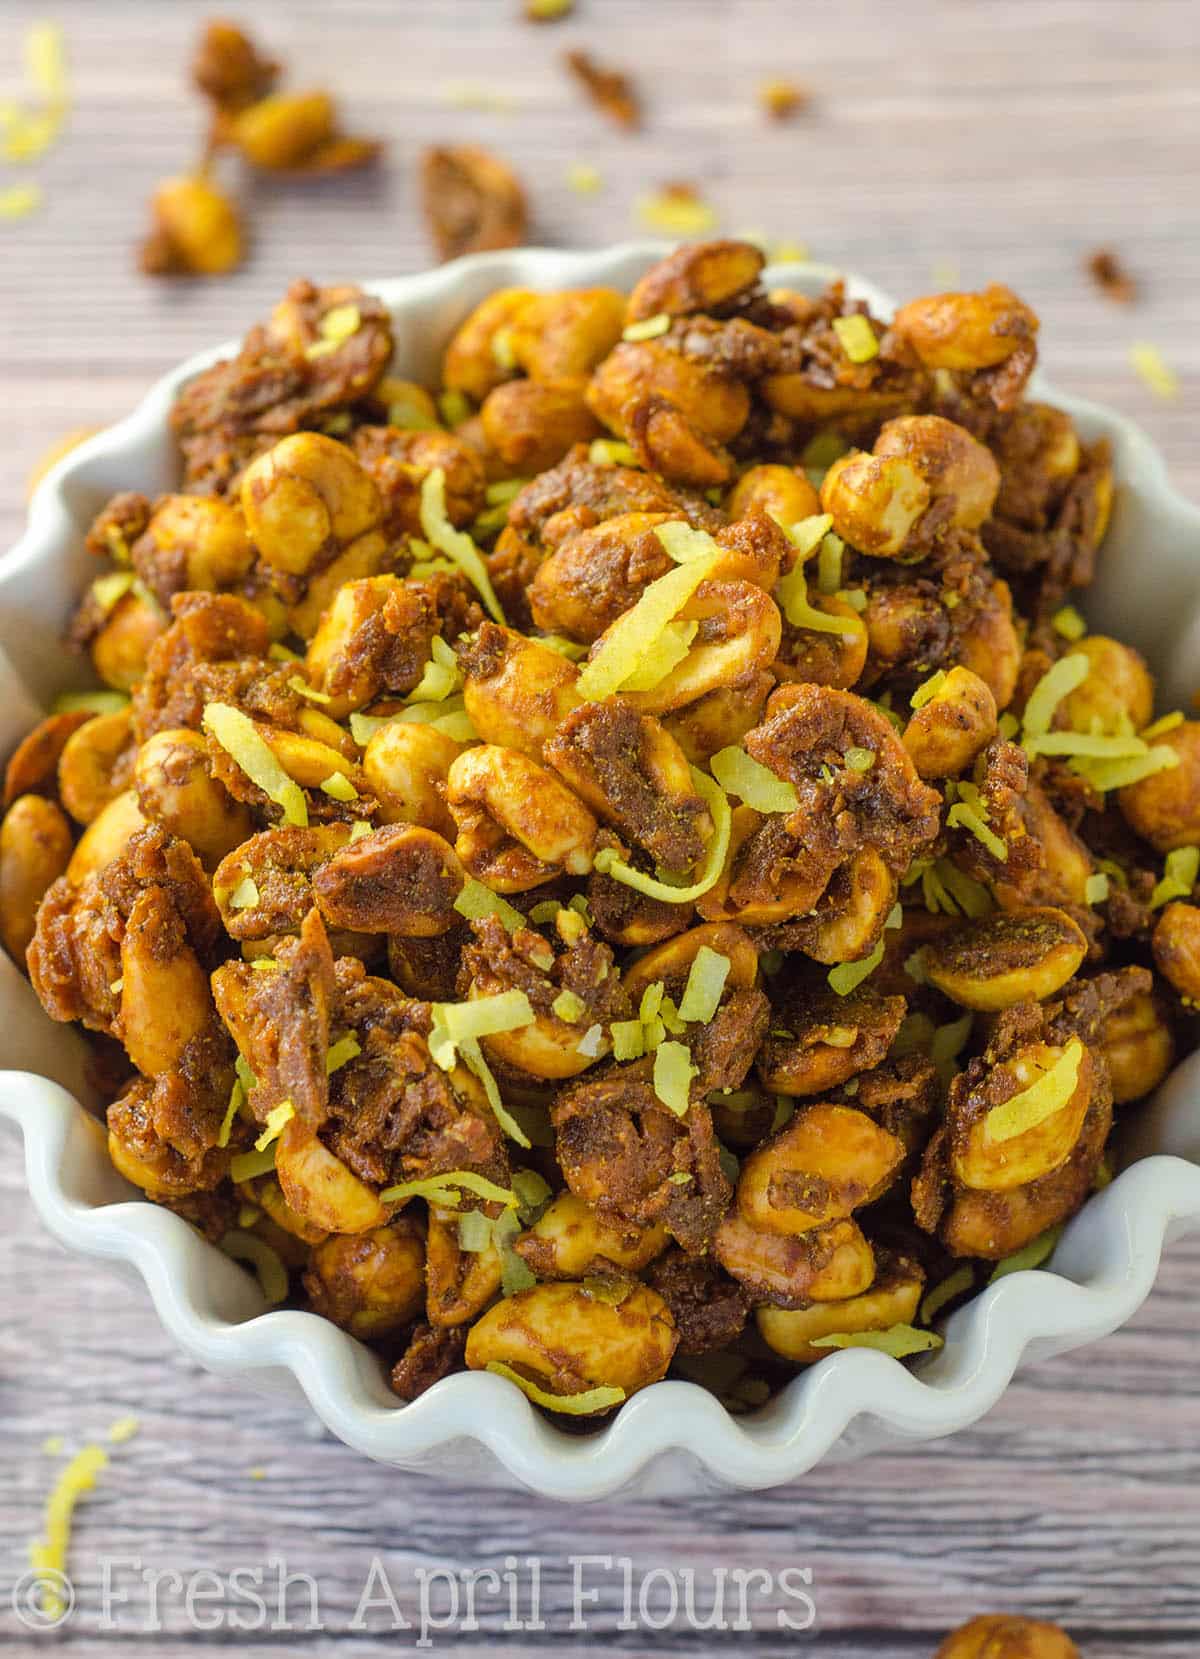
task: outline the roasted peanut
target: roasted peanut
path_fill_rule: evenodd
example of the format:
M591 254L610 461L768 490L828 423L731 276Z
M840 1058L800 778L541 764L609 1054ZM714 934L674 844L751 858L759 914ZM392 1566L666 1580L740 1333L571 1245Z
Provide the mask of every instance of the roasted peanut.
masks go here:
M930 982L961 1006L991 1012L1049 997L1071 978L1087 955L1088 943L1081 929L1061 910L1042 908L997 913L947 931L924 947L923 966Z
M999 469L990 451L962 427L937 415L904 416L885 423L872 450L876 457L904 457L928 486L931 502L949 498L953 505L952 524L964 529L976 529L991 515L1000 482Z
M679 512L640 511L616 512L599 523L575 529L569 526L549 557L538 568L529 587L529 602L534 620L540 627L590 643L641 597L647 586L674 566L655 532L662 525L682 517ZM769 592L774 586L789 545L782 531L771 520L755 515L717 530L714 538L722 556L712 569L711 581L747 581Z
M1013 618L1012 597L1007 583L998 579L987 586L985 594L955 614L955 643L960 665L972 672L985 683L991 692L998 710L1005 710L1012 700L1020 669L1021 646Z
M692 782L688 764L678 745L658 722L627 707L587 703L567 715L545 748L546 759L587 804L669 870L687 870L698 860L715 828L710 814Z
M1200 909L1192 904L1177 901L1167 904L1154 928L1152 943L1155 965L1181 996L1192 1001L1200 1000Z
M546 470L560 461L572 446L598 436L602 429L584 400L584 382L572 380L520 380L502 384L489 393L480 411L485 440L504 466L519 474Z
M380 491L384 509L383 528L388 538L421 534L421 490L424 479L436 468L443 470L446 516L455 527L469 524L483 508L487 478L480 459L459 432L454 434L438 430L400 430L395 427L360 426L355 429L353 441L354 454ZM388 396L386 380L375 393L382 400ZM402 394L410 398L420 388L412 388Z
M297 1116L286 1124L277 1143L276 1172L285 1197L291 1208L311 1223L332 1233L362 1235L388 1223L389 1209L374 1192L325 1147L311 1127Z
M466 1251L459 1244L459 1212L430 1206L425 1266L426 1280L424 1302L430 1324L436 1327L460 1326L474 1320L500 1293L502 1278L500 1253L493 1239L480 1251Z
M449 838L456 834L456 823L444 800L444 787L453 764L465 747L430 724L398 721L382 726L371 736L363 756L363 771L369 786L379 801L379 815L384 822L419 824Z
M732 462L722 447L744 426L751 406L745 385L720 370L688 358L657 341L620 342L593 374L587 396L590 408L609 429L631 442L650 466L667 478L701 488L723 484L732 473Z
M1049 1115L1027 1129L1004 1140L994 1138L989 1128L990 1112L1039 1081L1066 1055L1066 1047L1034 1043L990 1069L984 1086L972 1087L961 1079L956 1080L948 1117L951 1127L951 1168L960 1184L977 1191L1002 1192L1027 1186L1062 1166L1073 1152L1097 1086L1095 1063L1087 1050L1080 1049L1076 1082L1065 1100Z
M1161 998L1151 992L1133 998L1107 1017L1101 1028L1097 1045L1107 1065L1115 1105L1122 1105L1141 1098L1156 1088L1170 1070L1175 1058L1175 1041Z
M145 827L146 821L139 808L135 790L129 789L112 799L88 826L76 845L67 868L67 877L75 885L81 884L88 875L102 869L118 857L134 834Z
M754 683L776 658L781 636L781 617L774 600L751 582L703 581L679 614L678 621L698 626L696 636L684 659L648 690L626 690L621 694L628 703L648 714L664 714L682 709L717 691Z
M126 708L116 712L96 716L71 734L63 748L58 767L58 791L64 807L80 824L89 825L112 800L126 788L131 780L134 760L134 741L131 710Z
M735 1207L724 1220L714 1240L713 1251L719 1263L757 1300L778 1308L805 1308L815 1303L844 1301L868 1291L875 1278L875 1253L855 1221L847 1218L794 1235L769 1232L751 1225Z
M909 460L901 455L874 456L855 450L832 463L821 484L820 503L823 510L832 515L835 531L849 544L864 553L877 557L895 557L903 550L910 534L933 500L929 485Z
M1056 712L1060 721L1067 729L1083 732L1128 730L1127 721L1138 731L1151 721L1154 702L1154 684L1142 656L1131 647L1104 635L1088 635L1071 646L1071 654L1081 654L1089 660L1088 677L1061 701Z
M446 800L457 826L456 851L466 869L499 892L520 892L544 882L560 871L582 876L591 869L599 826L589 809L552 772L519 751L488 744L467 749L454 760L447 775Z
M598 288L535 295L519 308L508 332L507 344L517 365L536 382L584 381L619 341L626 316L625 298L614 289Z
M315 870L312 885L316 902L330 926L365 933L401 934L413 937L433 937L446 932L458 919L452 906L466 879L453 848L436 832L413 825L386 826L346 844Z
M746 734L760 719L767 699L775 683L770 672L765 671L750 676L746 682L714 690L666 715L661 723L691 764L703 767L720 749L739 744Z
M228 1172L230 1152L213 1147L197 1158L188 1158L157 1133L151 1118L155 1083L140 1077L109 1107L107 1115L108 1150L111 1161L121 1175L153 1198L171 1200L193 1193L206 1193L217 1187Z
M745 1159L737 1186L737 1207L748 1224L772 1234L799 1235L846 1217L855 1209L874 1200L885 1190L904 1159L903 1144L865 1114L848 1107L816 1103L800 1108L789 1124Z
M933 1659L1080 1659L1079 1649L1059 1627L1017 1616L998 1614L977 1617L947 1637Z
M882 856L872 848L861 848L836 871L810 916L792 924L795 942L804 953L820 963L835 964L857 961L869 955L879 940L896 899L897 885Z
M52 800L29 794L20 796L9 808L0 827L0 941L17 964L24 965L25 952L34 934L38 906L47 889L67 868L71 858L73 837L67 817Z
M608 1219L567 1190L555 1198L536 1222L520 1236L514 1247L540 1279L581 1279L588 1275L639 1272L666 1250L670 1237L662 1223L641 1227Z
M188 842L208 869L249 838L254 828L250 812L232 797L210 771L206 741L201 734L185 728L163 730L153 735L138 749L134 777L139 809L147 821L161 824L169 832Z
M53 796L58 794L57 773L62 752L70 737L84 724L96 716L90 711L79 711L48 716L37 724L14 750L5 770L3 805L6 809L20 796L26 794L43 794Z
M575 688L579 670L561 654L514 631L486 622L458 654L464 674L463 696L467 714L483 742L518 750L540 761L545 741L552 735L565 715L581 701Z
M168 178L158 185L151 200L152 227L140 250L141 269L151 275L192 274L218 276L236 268L242 259L243 239L240 218L233 202L205 175L199 173Z
M883 714L855 693L803 684L780 686L768 703L764 721L747 735L745 746L752 757L794 785L799 806L787 819L787 829L808 845L813 866L824 867L826 879L843 859L862 846L873 846L894 873L905 871L912 856L936 835L941 798L919 779L913 761ZM829 820L838 819L836 845L831 839ZM865 755L873 757L861 771L855 764Z
M383 507L376 486L345 446L318 433L302 432L283 439L249 466L242 478L240 497L248 533L261 558L273 568L288 575L299 576L348 548L380 523Z
M227 137L252 165L264 171L304 174L339 172L373 162L380 148L375 141L344 136L339 133L333 100L323 90L299 93L272 93L234 114L224 128Z
M213 894L227 932L238 941L267 940L277 935L297 932L313 905L312 880L313 873L349 841L350 827L340 823L297 828L292 826L269 829L247 838L223 859L213 874Z
M1200 842L1200 721L1185 721L1154 740L1156 746L1167 745L1179 756L1179 765L1157 772L1119 791L1118 800L1121 812L1131 827L1161 853Z
M734 809L731 821L730 845L723 870L713 887L697 903L698 912L707 920L735 920L746 926L763 925L809 912L821 896L827 881L820 877L814 882L808 872L795 868L799 846L785 831L779 835L779 822L743 805Z
M277 1178L272 1173L237 1184L239 1195L263 1210L277 1233L289 1235L300 1245L311 1246L321 1244L330 1236L327 1231L308 1222L288 1205ZM295 1265L307 1264L309 1257L306 1249Z
M388 572L394 560L384 535L372 530L354 540L349 547L316 572L308 574L303 598L285 607L286 631L306 641L314 637L322 620L344 585Z
M903 997L883 997L866 984L841 997L829 992L804 997L783 1010L784 1026L772 1025L755 1064L763 1086L772 1092L801 1097L824 1092L877 1065L884 1058L904 1018L905 1005Z
M442 364L442 380L447 389L464 393L480 404L490 391L508 377L494 345L495 336L502 330L511 330L524 309L538 298L529 289L507 288L495 291L480 303L459 326L446 349Z
M809 595L810 607L822 614L842 619L844 624L854 624L835 633L796 625L784 620L779 654L772 668L781 683L808 683L848 690L859 682L867 665L868 652L874 643L870 629L870 605L867 618L860 619L854 606L840 596L814 593Z
M1006 874L995 881L994 891L997 902L1005 909L1019 909L1027 905L1082 907L1087 904L1087 882L1094 869L1094 862L1086 846L1052 805L1041 786L1031 781L1019 802L1019 813L1024 833L1035 840L1040 849L1040 860L1026 878Z
M902 739L922 779L937 779L956 776L966 771L996 734L997 726L997 704L988 684L965 666L954 665L929 699L909 717Z
M171 494L156 503L147 528L131 548L134 567L160 603L166 606L174 593L187 590L211 591L236 585L249 574L255 557L240 507L221 498Z
M111 609L99 630L91 640L89 649L95 671L104 684L116 690L129 692L145 676L149 651L155 641L166 629L167 619L160 609L149 599L131 591L123 595Z
M550 1282L510 1296L489 1310L470 1328L465 1356L470 1369L484 1369L493 1361L505 1363L552 1394L571 1395L602 1386L621 1388L627 1396L664 1376L678 1340L674 1319L662 1298L645 1286L635 1285L618 1304L592 1297L582 1283Z
M741 519L756 513L768 515L780 524L790 526L821 511L818 495L805 475L796 469L778 464L761 464L749 468L740 477L730 493L727 508L731 520Z
M144 891L135 902L127 922L121 946L120 1034L132 1061L145 1076L154 1076L174 1070L186 1045L213 1023L214 1011L206 972L186 939L178 913L160 888Z
M846 1300L820 1302L808 1308L793 1310L769 1306L760 1307L755 1314L760 1335L775 1352L796 1364L812 1364L828 1356L828 1348L813 1346L814 1340L836 1334L886 1330L897 1324L911 1323L916 1315L924 1285L924 1272L916 1263L904 1257L890 1256L881 1261L877 1278L867 1290Z
M420 165L422 206L436 252L444 260L493 249L515 247L526 239L527 208L524 190L513 169L493 153L474 144L432 146L424 151Z
M362 1235L329 1237L313 1250L304 1282L312 1308L361 1339L372 1340L401 1329L419 1315L424 1303L424 1278L425 1243L419 1225L404 1215L391 1224Z
M651 948L628 969L624 977L624 983L632 999L638 1000L649 986L660 980L669 988L682 987L699 952L706 949L724 957L729 965L724 983L729 990L754 986L758 979L758 953L749 935L740 927L724 922L715 922L695 927Z
M926 368L959 371L976 371L1000 365L1034 338L1039 325L1036 315L1003 285L991 285L980 293L945 293L915 300L897 310L892 324L895 333L910 345Z
M698 244L685 244L656 264L639 280L629 298L628 317L633 322L661 314L676 316L715 310L755 287L765 261L762 251L749 241L720 240Z

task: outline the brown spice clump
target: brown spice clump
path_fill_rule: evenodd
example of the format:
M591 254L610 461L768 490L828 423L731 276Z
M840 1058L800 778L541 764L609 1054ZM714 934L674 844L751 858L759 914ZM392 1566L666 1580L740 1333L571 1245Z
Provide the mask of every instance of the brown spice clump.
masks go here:
M524 191L513 170L496 156L476 145L436 146L425 151L421 164L423 208L435 248L442 261L475 252L517 246L526 238L527 208Z
M758 100L761 108L773 121L785 121L806 109L810 105L811 95L803 86L785 79L769 79L761 84L758 91Z
M1106 296L1117 303L1126 304L1132 303L1138 296L1137 284L1121 263L1119 258L1111 249L1098 249L1087 257L1085 268L1095 284Z
M220 113L237 111L261 99L272 90L280 74L281 64L262 55L252 40L236 25L226 20L214 19L205 24L191 64L191 80L196 87Z
M640 103L628 76L617 70L602 67L585 51L573 50L564 54L564 62L571 73L583 86L592 102L614 123L627 130L636 130L642 123Z

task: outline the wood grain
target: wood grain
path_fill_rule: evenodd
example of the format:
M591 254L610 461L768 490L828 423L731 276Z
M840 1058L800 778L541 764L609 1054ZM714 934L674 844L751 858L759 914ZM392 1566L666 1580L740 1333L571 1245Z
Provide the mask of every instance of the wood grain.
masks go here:
M929 289L950 261L967 284L1006 279L1043 315L1044 363L1061 386L1116 404L1145 422L1186 493L1200 495L1199 195L1200 9L1189 0L854 0L808 8L778 0L581 0L570 23L534 31L515 22L516 0L249 4L239 10L305 80L342 92L349 124L389 139L390 163L376 176L252 192L255 247L249 267L225 283L161 286L133 276L131 253L151 186L194 153L201 113L182 89L182 65L204 5L59 0L77 87L68 135L34 170L46 193L40 217L0 227L0 547L19 533L25 472L61 431L119 417L153 377L188 352L245 328L299 272L323 279L414 271L428 260L412 188L415 155L431 139L477 139L510 156L530 185L540 241L590 247L631 235L637 194L675 177L700 183L728 228L805 241L816 257L863 271L900 296ZM417 1620L417 1569L502 1567L506 1555L542 1557L545 1632L505 1633L494 1603L480 1602L479 1629L441 1638L444 1652L572 1654L570 1555L609 1554L695 1573L701 1611L714 1567L812 1568L819 1623L811 1638L778 1628L779 1596L757 1602L752 1633L618 1631L620 1584L603 1577L590 1628L614 1655L727 1650L926 1659L946 1629L984 1607L1018 1608L1068 1623L1090 1659L1192 1659L1200 1643L1200 1343L1195 1316L1200 1240L1170 1252L1156 1294L1128 1328L1102 1344L1020 1377L984 1425L935 1447L825 1471L775 1494L570 1510L519 1495L480 1494L374 1467L318 1432L304 1413L205 1377L173 1353L140 1291L64 1254L38 1227L7 1142L0 1168L0 1638L18 1655L50 1646L18 1628L6 1601L55 1466L38 1448L49 1433L80 1443L130 1411L144 1422L79 1516L74 1560L82 1610L55 1640L62 1652L190 1655L199 1643L230 1643L242 1655L392 1652L417 1634L347 1629L374 1553L382 1556L403 1614ZM96 1603L101 1555L181 1570L262 1565L272 1555L317 1578L324 1632L196 1634L168 1595L159 1633L132 1622L102 1633ZM571 44L637 70L648 112L645 132L626 138L581 106L556 59ZM1097 295L1080 271L1085 254L1113 245L1142 282L1143 302L1123 311ZM759 81L792 74L813 90L812 112L789 126L768 126L753 102ZM1179 401L1157 402L1129 370L1128 347L1138 338L1157 342L1183 377ZM43 8L11 1L0 12L0 98L14 91L22 30ZM511 113L451 107L444 93L453 81L505 92ZM600 168L604 191L580 198L564 182L572 159Z

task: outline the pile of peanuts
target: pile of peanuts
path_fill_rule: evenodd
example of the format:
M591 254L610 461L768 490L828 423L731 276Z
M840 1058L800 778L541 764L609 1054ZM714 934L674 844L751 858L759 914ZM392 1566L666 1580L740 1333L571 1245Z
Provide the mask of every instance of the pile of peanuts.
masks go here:
M818 298L764 286L756 247L722 241L684 246L645 273L632 292L499 290L464 319L445 348L436 392L398 376L387 310L363 290L299 282L238 352L185 387L173 414L183 473L176 493L114 496L87 541L102 566L69 629L105 689L66 696L10 758L0 850L1 936L53 1019L80 1023L92 1045L113 1162L130 1181L256 1270L268 1298L315 1310L375 1349L405 1401L462 1366L495 1371L559 1417L598 1418L668 1372L704 1383L735 1412L755 1409L802 1367L852 1345L906 1357L940 1346L940 1320L995 1276L1048 1259L1062 1225L1112 1173L1111 1127L1189 1047L1200 980L1200 723L1154 708L1154 678L1134 648L1090 630L1070 598L1093 578L1113 499L1111 459L1058 409L1026 399L1039 321L1006 287L915 299L885 323L836 284Z

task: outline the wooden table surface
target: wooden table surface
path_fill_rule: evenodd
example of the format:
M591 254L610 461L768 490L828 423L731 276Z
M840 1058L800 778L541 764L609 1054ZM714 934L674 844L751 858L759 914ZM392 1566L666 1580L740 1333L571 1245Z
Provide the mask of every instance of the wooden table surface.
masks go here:
M342 93L349 125L387 137L390 160L376 176L253 190L254 256L230 281L159 286L133 273L131 253L151 186L193 155L202 117L183 87L183 64L204 5L57 0L73 63L75 102L62 141L31 169L0 168L0 188L33 176L45 192L38 216L0 226L0 547L20 530L25 472L59 433L119 417L153 377L189 351L243 329L297 273L327 280L417 270L429 257L414 195L414 158L430 139L475 139L508 155L528 181L541 241L589 247L630 236L638 193L680 177L702 186L726 229L805 241L815 257L862 270L901 297L960 279L1009 281L1043 316L1043 360L1059 383L1134 413L1164 449L1180 487L1200 496L1200 337L1194 296L1200 287L1200 9L1190 0L849 0L803 7L780 0L580 0L570 23L534 29L515 20L516 0L297 0L239 8L294 73ZM381 1605L350 1627L376 1554L410 1623L419 1617L422 1568L502 1568L506 1556L541 1558L544 1632L504 1633L495 1597L436 1643L444 1652L566 1655L587 1638L570 1634L572 1555L625 1556L694 1580L702 1616L716 1568L811 1568L818 1626L792 1635L776 1614L799 1606L776 1591L751 1598L753 1634L621 1629L621 1578L590 1568L590 1631L614 1653L809 1650L826 1655L927 1658L946 1629L982 1608L1021 1609L1068 1623L1089 1659L1194 1657L1200 1645L1200 1340L1196 1318L1200 1240L1173 1248L1153 1298L1128 1328L1096 1347L1023 1375L983 1425L937 1447L832 1470L770 1495L578 1509L408 1477L368 1464L318 1432L305 1416L199 1374L174 1354L140 1292L65 1254L38 1227L8 1143L0 1170L0 1640L11 1652L190 1654L197 1644L235 1643L239 1654L385 1654L420 1632L391 1634ZM48 1434L79 1445L131 1411L142 1422L78 1517L73 1562L82 1605L55 1637L23 1633L8 1604L56 1464L40 1447ZM135 1557L161 1572L286 1565L317 1580L321 1631L306 1631L302 1590L289 1599L293 1631L197 1633L214 1603L187 1606L164 1585L157 1631L142 1581L105 1633L97 1604L101 1558ZM557 60L574 43L637 73L648 117L640 135L621 135L580 104ZM1142 302L1122 310L1096 293L1080 270L1085 254L1103 244L1118 250L1142 285ZM765 124L753 97L764 76L793 75L812 89L811 111L786 127ZM10 0L0 10L0 98L18 92L21 34L44 7ZM1158 401L1129 368L1132 342L1155 342L1182 376L1180 398ZM605 187L585 198L565 183L572 160L599 167ZM503 110L454 104L463 83Z

